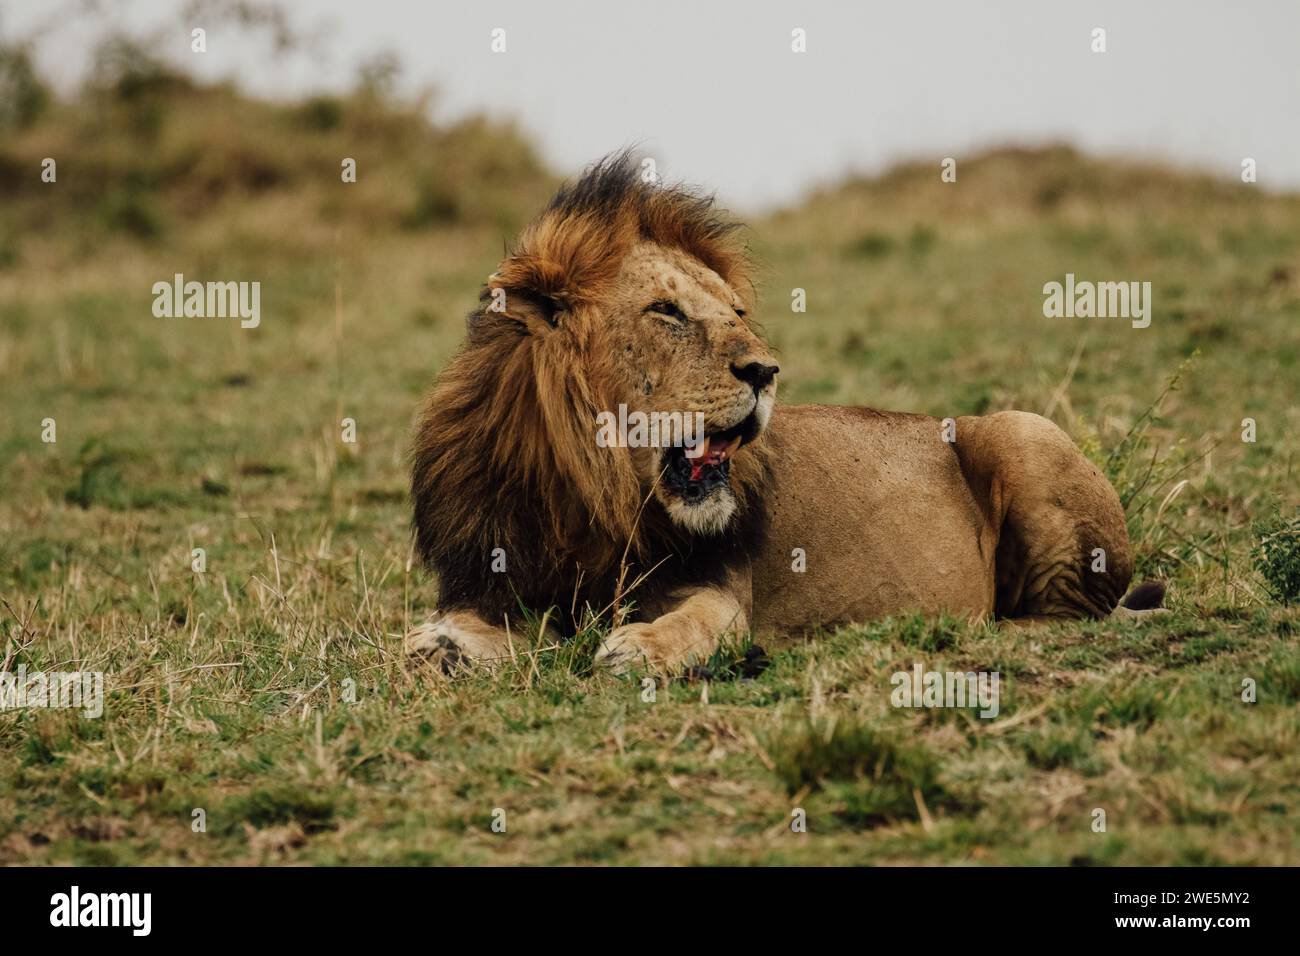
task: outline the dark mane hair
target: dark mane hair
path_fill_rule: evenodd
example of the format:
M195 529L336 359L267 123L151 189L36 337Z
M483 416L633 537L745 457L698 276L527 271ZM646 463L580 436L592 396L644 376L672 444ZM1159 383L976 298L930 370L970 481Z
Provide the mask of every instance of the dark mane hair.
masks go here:
M657 566L653 580L664 587L679 577L707 578L705 563L726 560L732 537L741 549L757 507L757 486L764 459L761 440L733 466L734 488L740 509L736 535L710 542L707 559L646 495L626 450L597 448L592 433L598 410L616 407L603 317L626 253L645 239L686 252L719 274L747 304L752 300L751 262L736 223L723 218L709 197L687 188L643 182L631 153L625 150L601 160L563 188L524 230L483 288L480 305L469 317L467 342L440 375L417 426L412 469L415 538L419 555L440 577L440 606L473 608L490 621L523 605L533 607L591 599L598 609L609 603L624 556L634 569ZM506 574L492 571L494 549L504 551Z

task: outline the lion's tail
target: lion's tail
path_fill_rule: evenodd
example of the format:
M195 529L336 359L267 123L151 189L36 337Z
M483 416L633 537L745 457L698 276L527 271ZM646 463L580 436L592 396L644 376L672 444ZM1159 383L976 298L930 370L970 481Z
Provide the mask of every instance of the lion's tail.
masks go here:
M1131 590L1114 610L1111 616L1136 619L1145 619L1169 612L1163 605L1167 589L1164 582L1150 579L1143 582Z

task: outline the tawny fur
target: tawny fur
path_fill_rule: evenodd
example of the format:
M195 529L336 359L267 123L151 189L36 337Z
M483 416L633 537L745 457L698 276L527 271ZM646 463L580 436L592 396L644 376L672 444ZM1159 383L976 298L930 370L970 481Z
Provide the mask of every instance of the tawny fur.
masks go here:
M505 657L519 640L522 609L552 610L571 628L583 606L600 612L631 596L636 614L610 635L597 661L618 668L637 662L670 670L707 655L728 634L782 635L909 610L1021 618L1100 616L1111 612L1127 585L1133 564L1122 510L1113 489L1060 430L1040 417L1018 412L957 419L953 443L937 419L868 409L772 405L776 387L743 384L736 368L775 361L750 323L753 270L737 228L694 192L643 183L625 154L604 162L560 194L523 234L485 286L462 349L442 373L417 426L412 482L418 550L439 578L441 618L414 631L407 642L412 652L455 659ZM729 426L748 411L765 427L732 461L729 484L693 511L665 491L657 450L600 447L594 439L597 414L622 404L645 410L702 411L713 430ZM689 321L666 319L646 307L659 296L680 304ZM1091 570L1097 548L1105 554L1105 571Z

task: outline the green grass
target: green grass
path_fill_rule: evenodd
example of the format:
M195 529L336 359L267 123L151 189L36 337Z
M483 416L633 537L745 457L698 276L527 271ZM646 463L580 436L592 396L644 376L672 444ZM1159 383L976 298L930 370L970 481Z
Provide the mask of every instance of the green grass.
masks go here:
M109 698L102 721L58 711L0 712L0 863L679 863L1294 864L1300 861L1300 615L1276 593L1294 581L1294 550L1278 517L1296 506L1295 437L1300 428L1300 200L1160 169L1082 157L1068 150L1002 151L963 161L959 184L944 184L928 164L841 186L751 225L764 270L758 316L781 356L784 400L862 403L947 416L1015 407L1044 412L1070 431L1123 493L1142 572L1168 578L1174 613L1149 625L1093 621L1031 630L912 618L867 623L769 652L762 672L735 647L646 700L641 682L590 674L600 624L493 671L444 680L402 668L400 635L436 608L436 583L411 563L404 457L416 403L463 333L463 318L513 230L545 199L555 180L514 132L478 122L432 128L412 108L353 97L276 106L156 77L59 103L0 143L0 650L8 668L104 670ZM1041 285L1068 272L1090 279L1151 279L1157 295L1153 325L1043 319ZM179 271L195 278L262 280L263 324L152 318L150 285ZM998 670L1004 680L1000 714L891 708L889 676L920 661L927 669ZM41 157L59 156L58 184L38 182ZM358 157L359 183L339 182L341 157ZM808 313L789 313L793 288L808 290ZM358 444L340 442L341 418L357 420ZM1241 442L1242 418L1257 420L1257 442ZM57 443L41 442L43 419L56 419ZM1106 809L1107 832L1092 832L1094 809ZM191 570L193 548L206 551L206 572Z

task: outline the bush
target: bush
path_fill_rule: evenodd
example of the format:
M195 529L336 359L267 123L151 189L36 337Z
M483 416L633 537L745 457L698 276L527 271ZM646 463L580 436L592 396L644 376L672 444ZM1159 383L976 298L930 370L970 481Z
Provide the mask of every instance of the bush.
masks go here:
M32 125L46 109L50 99L48 91L37 75L27 52L20 48L0 48L0 130L20 130Z
M1300 508L1290 517L1284 517L1279 511L1269 518L1254 524L1252 528L1256 541L1251 554L1255 568L1262 576L1273 599L1283 604L1291 604L1300 601Z
M149 196L135 188L121 188L115 190L105 197L98 210L99 215L105 227L111 231L123 233L138 239L147 240L157 238L162 232L162 220L156 205Z
M124 36L112 36L101 43L94 51L90 82L91 88L106 93L123 102L132 102L150 94L165 92L172 89L191 86L189 82L151 54L142 44Z
M336 97L326 96L319 96L309 99L298 111L302 124L314 131L321 132L333 130L340 127L344 118L344 106L342 101Z

